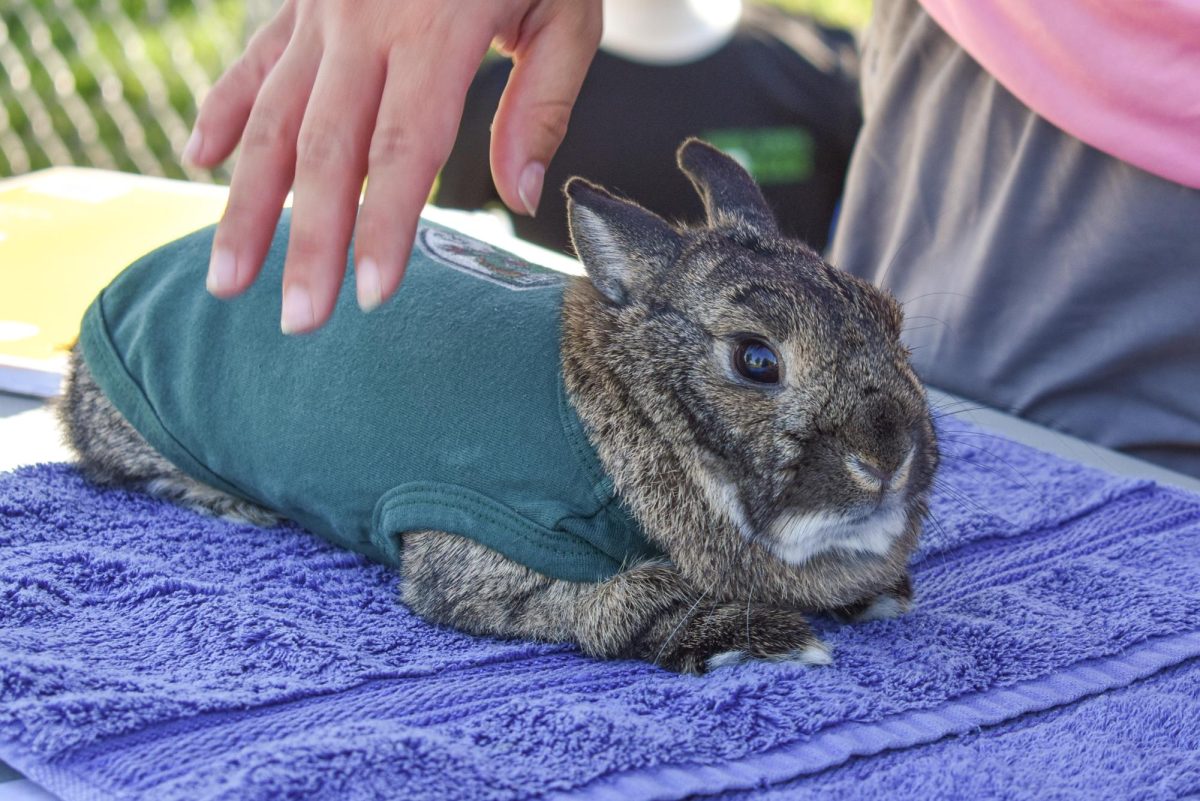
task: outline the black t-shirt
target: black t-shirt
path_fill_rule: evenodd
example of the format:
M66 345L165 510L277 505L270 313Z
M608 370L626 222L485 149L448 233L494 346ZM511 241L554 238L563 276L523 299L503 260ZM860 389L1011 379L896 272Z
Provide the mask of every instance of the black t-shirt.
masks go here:
M566 139L549 166L537 218L514 217L515 233L528 240L565 251L570 248L562 186L572 175L581 175L635 200L670 220L700 221L703 209L685 176L675 167L674 151L687 136L700 136L739 159L759 182L784 231L821 250L826 242L854 141L861 123L857 82L857 50L851 34L767 7L748 6L732 40L705 58L683 65L658 66L632 62L600 51L593 62L574 109ZM442 173L435 203L452 208L479 208L499 199L489 171L490 125L512 65L506 58L485 62L469 90L458 139Z

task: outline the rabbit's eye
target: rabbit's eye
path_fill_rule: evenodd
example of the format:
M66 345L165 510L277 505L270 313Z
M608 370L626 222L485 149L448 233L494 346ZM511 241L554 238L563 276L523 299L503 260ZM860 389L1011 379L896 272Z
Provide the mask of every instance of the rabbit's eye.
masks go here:
M748 338L739 342L733 354L734 367L739 374L747 379L759 383L770 384L779 383L779 360L777 355L771 347L760 339Z

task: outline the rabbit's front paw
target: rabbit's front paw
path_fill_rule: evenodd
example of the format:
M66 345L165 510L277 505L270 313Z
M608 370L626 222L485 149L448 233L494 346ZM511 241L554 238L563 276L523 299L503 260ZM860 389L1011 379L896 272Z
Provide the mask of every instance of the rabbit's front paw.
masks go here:
M910 580L906 575L894 585L876 596L865 598L858 602L831 610L834 617L843 622L864 622L891 619L901 616L911 610L913 601L913 592Z
M709 610L694 614L675 628L659 646L658 653L652 655L654 662L662 667L679 672L702 674L718 668L751 660L790 661L810 665L824 665L832 662L830 649L813 634L802 613L763 606L723 603Z

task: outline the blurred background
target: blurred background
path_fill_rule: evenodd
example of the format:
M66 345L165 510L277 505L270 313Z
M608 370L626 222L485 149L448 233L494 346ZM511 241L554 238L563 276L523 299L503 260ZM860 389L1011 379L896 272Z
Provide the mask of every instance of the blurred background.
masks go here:
M61 165L87 166L145 174L227 183L233 161L212 172L185 168L179 160L199 103L223 69L237 57L251 34L272 15L275 0L6 0L0 3L0 177ZM825 23L860 31L868 18L871 0L774 0L768 3L796 13L810 14Z
M224 68L237 58L251 33L271 15L274 0L12 0L0 4L0 177L58 165L88 166L154 175L208 179L209 173L182 168L178 158L188 137L198 103ZM225 182L231 173L225 168L210 177Z

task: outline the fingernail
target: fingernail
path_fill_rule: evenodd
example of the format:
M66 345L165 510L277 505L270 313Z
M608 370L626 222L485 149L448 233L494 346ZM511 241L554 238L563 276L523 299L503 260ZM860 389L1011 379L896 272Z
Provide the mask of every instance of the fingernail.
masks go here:
M281 329L284 334L300 333L311 329L314 325L315 318L309 292L302 286L293 285L286 288L283 296L281 322Z
M371 258L365 258L357 265L355 275L357 294L357 299L361 309L365 312L371 311L379 306L382 302L382 292L381 275L378 265Z
M232 291L236 283L237 276L236 271L236 262L232 253L225 249L217 249L212 252L206 283L206 287L211 294L220 294Z
M540 201L545 173L545 166L537 162L531 162L522 171L518 184L518 194L527 211L530 216L535 216Z
M198 129L192 132L186 144L181 157L184 162L190 165L195 166L202 144L202 135Z

